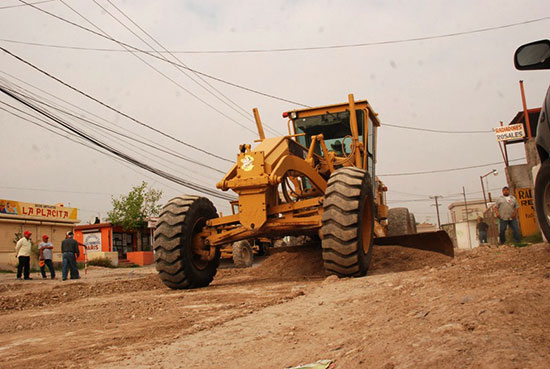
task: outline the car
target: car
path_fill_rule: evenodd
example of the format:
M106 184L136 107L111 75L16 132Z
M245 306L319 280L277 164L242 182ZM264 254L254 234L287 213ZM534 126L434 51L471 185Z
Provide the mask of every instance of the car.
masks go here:
M548 115L550 108L550 87L549 85L541 110L537 127L536 142L537 151L540 159L541 165L535 180L535 208L538 221L546 240L550 240L550 121ZM550 40L546 39L525 44L519 47L516 51L514 57L514 63L517 70L535 70L550 69Z

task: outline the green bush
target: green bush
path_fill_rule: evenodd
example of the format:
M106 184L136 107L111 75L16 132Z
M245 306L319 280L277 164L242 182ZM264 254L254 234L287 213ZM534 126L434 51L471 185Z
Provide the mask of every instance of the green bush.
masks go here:
M120 265L116 267L118 268L137 268L141 267L137 264L133 264L135 263L128 265Z
M103 267L110 268L114 268L111 259L103 257L104 258L97 258L88 261L88 265L98 266Z
M54 268L54 269L58 271L62 271L62 262L53 262ZM77 268L80 270L84 269L84 263L82 262L77 262ZM46 269L47 271L47 268ZM69 269L70 271L70 268Z

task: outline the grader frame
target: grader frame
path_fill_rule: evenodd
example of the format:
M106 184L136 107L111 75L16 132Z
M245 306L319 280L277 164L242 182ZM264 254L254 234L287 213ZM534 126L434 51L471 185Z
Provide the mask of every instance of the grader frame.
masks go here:
M238 241L262 237L281 237L289 235L303 235L318 236L322 239L323 257L327 272L343 276L364 276L369 268L374 238L384 239L388 232L387 221L389 210L385 202L385 193L387 189L375 175L377 129L380 125L377 115L366 100L356 101L351 93L346 103L285 112L282 116L288 118L288 136L266 138L258 111L253 109L259 135L258 145L254 149L248 144L240 145L236 163L216 186L223 191L231 190L238 194L238 213L218 218L215 208L208 199L194 196L184 196L173 199L164 207L155 234L155 244L157 268L164 283L173 288L194 288L208 285L214 277L219 261L221 247ZM430 244L425 235L421 247L452 255L452 244L439 233L437 240L443 239L442 246ZM404 236L406 246L415 247L409 236Z

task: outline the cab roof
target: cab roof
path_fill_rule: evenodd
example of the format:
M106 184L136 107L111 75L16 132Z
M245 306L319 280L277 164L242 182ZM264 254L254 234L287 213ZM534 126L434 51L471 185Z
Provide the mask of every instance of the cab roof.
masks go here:
M345 111L349 109L349 103L342 103L336 104L308 108L288 111L283 113L283 117L289 117L292 119L309 117L329 113L333 113ZM367 100L360 100L355 102L356 109L367 109L369 112L369 118L371 118L375 126L380 126L380 122L377 116L378 115L374 110Z

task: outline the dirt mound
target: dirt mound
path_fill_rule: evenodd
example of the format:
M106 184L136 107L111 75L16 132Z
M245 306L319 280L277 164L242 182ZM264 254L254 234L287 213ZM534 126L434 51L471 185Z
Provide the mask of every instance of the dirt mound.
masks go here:
M29 292L14 296L6 296L0 297L0 311L15 310L23 310L28 308L58 304L84 298L115 294L116 293L128 293L161 288L165 287L156 274L151 276L106 282L94 283L90 284L85 282L68 282L64 285L57 285L48 290Z
M396 272L420 269L427 266L432 267L447 263L453 259L449 257L438 253L428 251L413 249L397 246L374 246L369 274L378 274L390 272Z
M326 275L324 270L321 249L317 247L298 246L296 247L282 247L273 250L271 255L257 268L250 269L249 274L253 276L271 278L296 278L323 277ZM427 266L432 267L440 265L448 262L453 259L442 254L426 251L406 248L398 246L375 246L374 249L369 274L378 274L421 269Z
M317 247L298 246L296 247L281 247L272 250L270 256L259 266L250 270L250 274L256 276L270 278L293 278L324 277L325 275L321 253L321 249Z

